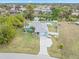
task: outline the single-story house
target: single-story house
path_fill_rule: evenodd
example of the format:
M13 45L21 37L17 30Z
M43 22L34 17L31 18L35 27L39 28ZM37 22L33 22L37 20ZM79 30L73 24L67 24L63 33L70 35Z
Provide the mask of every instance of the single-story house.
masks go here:
M35 32L39 32L40 33L44 32L48 32L48 27L46 26L47 24L42 23L39 21L34 21L32 24L33 27L35 27Z

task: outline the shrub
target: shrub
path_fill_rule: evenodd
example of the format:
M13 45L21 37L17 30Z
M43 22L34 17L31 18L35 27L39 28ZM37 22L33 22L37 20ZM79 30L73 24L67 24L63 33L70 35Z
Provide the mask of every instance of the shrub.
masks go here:
M64 47L64 45L62 44L60 44L59 49L63 49Z
M3 44L8 43L12 40L15 35L15 29L13 27L9 26L1 26L0 29L0 44Z
M27 29L27 32L33 33L35 30L35 28L31 26L31 27Z

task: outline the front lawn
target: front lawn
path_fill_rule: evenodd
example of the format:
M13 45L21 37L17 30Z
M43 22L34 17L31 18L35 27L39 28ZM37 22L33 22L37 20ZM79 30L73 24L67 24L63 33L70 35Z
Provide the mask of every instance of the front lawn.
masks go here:
M61 59L79 59L79 26L78 25L66 22L59 22L60 25L58 27L59 33L59 37L57 38L52 37L52 39L53 45L49 48L48 49L49 54L50 56L59 57ZM60 49L61 43L63 45L62 49Z
M3 48L3 46L1 47L0 48L0 52L9 53L21 53L34 54L38 54L40 47L40 42L38 36L36 34L32 34L27 32L23 32L22 30L17 30L17 32L16 36L13 40L12 42L11 42L7 45L5 47L5 44Z
M60 22L59 31L60 32L59 39L59 43L63 43L64 46L62 50L61 49L62 57L61 59L79 59L79 26L72 23L64 22Z

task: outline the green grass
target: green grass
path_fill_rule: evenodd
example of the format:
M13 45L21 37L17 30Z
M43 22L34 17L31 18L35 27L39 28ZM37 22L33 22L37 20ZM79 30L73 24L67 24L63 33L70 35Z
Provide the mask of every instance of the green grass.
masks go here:
M0 47L0 52L2 52L6 53L4 52L9 53L21 53L34 54L38 54L39 50L40 47L38 46L40 46L39 43L40 42L38 36L36 34L32 34L27 32L22 32L21 30L17 30L17 32L16 36L13 40L12 42L11 42L7 45L3 47Z
M60 32L59 39L59 43L63 43L64 47L61 51L62 55L63 55L62 58L63 59L79 59L79 25L71 24L72 23L68 24L67 22L62 22L60 23L59 32Z
M48 30L51 32L56 32L56 30L54 26L48 25Z
M57 27L57 23L52 23L52 25L48 25L48 28L49 32L56 32L57 30L56 25Z
M61 53L59 48L58 50L59 43L58 42L58 37L51 36L53 37L51 37L53 44L52 46L48 48L48 52L50 56L55 57L61 58L59 57L61 57ZM49 32L57 32L57 28L54 26L57 26L57 23L51 23L54 25L48 25L48 28Z
M48 52L51 57L55 57L60 58L61 57L61 53L59 48L57 47L59 46L58 42L58 38L57 38L53 36L51 39L52 39L53 45L52 46L48 48Z

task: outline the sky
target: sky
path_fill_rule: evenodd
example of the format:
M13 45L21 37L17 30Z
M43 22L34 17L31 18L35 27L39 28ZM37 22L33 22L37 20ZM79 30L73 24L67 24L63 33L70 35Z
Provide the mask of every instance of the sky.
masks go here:
M79 0L0 0L0 3L79 3Z

